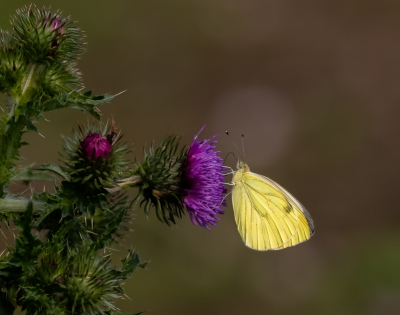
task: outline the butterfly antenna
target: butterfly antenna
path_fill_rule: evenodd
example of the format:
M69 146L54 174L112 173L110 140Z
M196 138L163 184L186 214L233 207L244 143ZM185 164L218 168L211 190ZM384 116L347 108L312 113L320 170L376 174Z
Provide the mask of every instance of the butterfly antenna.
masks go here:
M245 153L244 140L244 134L242 134L242 143L243 157L245 157Z
M229 152L226 156L224 160L224 165L226 161L226 160L228 157L228 156L232 154L237 162L237 159L234 153L233 152Z
M236 148L238 150L239 154L241 154L240 151L240 150L236 144L233 139L230 135L228 131L225 131L226 135L229 137Z

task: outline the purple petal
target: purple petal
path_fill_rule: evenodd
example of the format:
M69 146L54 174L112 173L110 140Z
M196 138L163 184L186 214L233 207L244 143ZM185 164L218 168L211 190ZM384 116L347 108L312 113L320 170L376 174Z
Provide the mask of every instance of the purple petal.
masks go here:
M186 186L184 199L184 203L189 213L193 224L197 224L205 228L210 229L208 225L216 226L218 218L216 214L222 214L225 212L220 207L226 205L224 195L227 191L224 187L223 178L224 180L223 165L223 159L217 155L220 151L215 151L215 140L210 142L216 135L207 140L195 141L205 126L203 126L200 131L195 137L187 153L185 169L185 178Z

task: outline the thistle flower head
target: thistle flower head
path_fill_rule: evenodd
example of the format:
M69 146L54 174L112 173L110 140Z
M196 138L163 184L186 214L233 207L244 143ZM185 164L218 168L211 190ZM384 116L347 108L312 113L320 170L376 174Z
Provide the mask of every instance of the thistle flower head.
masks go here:
M220 208L225 204L223 195L226 191L223 185L223 172L222 159L216 154L220 153L215 150L215 141L207 140L197 141L197 134L189 147L184 147L178 152L179 140L175 137L167 137L155 151L151 146L149 153L145 152L145 161L137 164L137 169L129 182L123 182L121 186L130 185L139 187L139 196L144 196L143 204L147 215L149 214L151 205L155 207L157 216L161 221L167 223L175 223L174 217L182 218L185 209L189 212L192 222L208 229L208 225L216 225L217 215L224 213Z
M62 92L69 92L71 86L81 87L81 73L76 69L76 64L69 62L58 62L60 63L55 63L41 69L37 76L37 93L41 96L47 96L47 98L51 98L57 95Z
M81 30L73 26L69 18L63 18L59 12L53 13L46 9L39 9L34 6L29 6L17 11L17 15L12 19L12 22L15 34L21 44L22 49L27 57L35 62L44 63L53 60L75 60L83 51L81 41L83 34Z
M110 143L107 138L100 134L96 133L89 132L85 139L81 142L81 146L82 154L85 158L95 161L99 159L106 159L110 154L112 147Z
M70 176L72 180L63 183L64 189L71 192L74 195L78 196L81 212L84 213L88 212L93 215L96 207L101 207L106 200L108 193L108 189L113 187L116 180L123 178L129 169L125 156L129 151L127 146L119 142L121 137L116 133L114 125L108 126L92 126L81 126L78 132L74 133L72 139L65 137L64 151L65 149L65 170Z
M224 212L220 207L226 205L223 194L227 191L224 187L223 180L224 178L222 158L217 155L220 152L215 150L215 145L216 141L211 141L215 136L209 139L200 141L197 140L199 134L204 128L204 126L195 137L187 152L183 174L185 185L183 201L190 215L192 222L208 229L209 224L215 226L218 219L217 214L223 214Z

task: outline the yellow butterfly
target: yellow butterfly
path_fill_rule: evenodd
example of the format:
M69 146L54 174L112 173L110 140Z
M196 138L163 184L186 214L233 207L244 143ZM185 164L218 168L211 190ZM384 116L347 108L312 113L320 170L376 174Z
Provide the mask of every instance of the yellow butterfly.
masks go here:
M237 170L234 175L232 181L234 187L232 191L232 198L235 220L240 234L246 246L256 250L277 250L293 246L308 240L314 233L314 223L309 214L302 204L295 199L290 193L281 186L272 180L264 176L251 172L247 164L239 160L237 164Z

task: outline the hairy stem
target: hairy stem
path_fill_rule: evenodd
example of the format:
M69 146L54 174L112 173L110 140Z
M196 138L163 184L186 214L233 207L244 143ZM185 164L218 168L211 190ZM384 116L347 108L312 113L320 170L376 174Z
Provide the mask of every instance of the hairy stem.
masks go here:
M5 198L7 199L0 199L0 213L13 212L24 212L27 208L29 201L29 200L9 199ZM41 209L43 206L42 204L37 202L33 202L33 205L34 213L36 209L37 210Z
M134 187L141 183L143 179L142 178L140 175L134 175L130 177L119 182L116 187L111 188L107 188L107 191L111 193L115 193L123 189L131 187Z
M15 161L19 156L19 149L21 145L21 140L24 127L25 129L26 124L30 117L26 117L26 115L20 115L15 112L17 107L29 101L29 92L27 92L29 88L34 82L34 76L37 69L37 64L31 63L28 67L22 85L20 94L16 95L12 95L13 99L11 103L10 111L6 121L4 116L0 122L0 198L5 197L5 189L10 181L10 178L13 174L12 170L15 165Z
M37 64L33 63L28 67L28 76L27 76L24 84L22 88L21 98L23 96L28 88L31 84L33 75L35 71L36 67L36 65Z
M18 159L19 153L19 149L21 145L22 131L26 124L26 117L24 116L15 121L12 117L6 124L0 135L0 198L5 196L4 190L10 181L11 176L13 176L12 168L15 166L14 159ZM4 128L7 126L9 128Z

